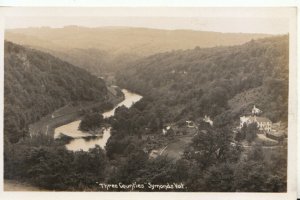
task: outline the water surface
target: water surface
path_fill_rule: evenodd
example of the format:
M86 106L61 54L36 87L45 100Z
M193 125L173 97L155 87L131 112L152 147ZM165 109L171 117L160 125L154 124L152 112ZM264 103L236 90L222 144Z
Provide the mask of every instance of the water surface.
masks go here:
M94 148L97 144L98 145L102 148L104 148L111 134L110 132L111 128L110 127L105 129L104 130L102 135L98 136L95 138L86 139L86 137L91 136L93 136L91 134L84 132L80 131L79 129L79 125L81 121L82 120L77 120L72 122L56 128L54 132L54 138L59 138L61 133L70 137L74 138L71 142L66 145L67 150L78 151L82 150L87 152L90 148ZM123 105L129 108L135 103L139 101L142 97L142 96L135 93L129 92L128 90L124 89L122 91L124 95L124 100L117 105L111 110L103 113L102 114L104 118L108 118L114 116L116 108L123 106Z

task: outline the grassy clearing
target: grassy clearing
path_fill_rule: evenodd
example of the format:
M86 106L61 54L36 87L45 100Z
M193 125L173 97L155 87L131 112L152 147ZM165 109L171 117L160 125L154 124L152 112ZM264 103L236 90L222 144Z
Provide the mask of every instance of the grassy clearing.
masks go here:
M163 152L162 155L167 155L167 156L176 160L180 159L183 153L185 148L191 141L193 137L194 136L189 135L188 136L184 136L179 138L177 138L175 142L171 142Z

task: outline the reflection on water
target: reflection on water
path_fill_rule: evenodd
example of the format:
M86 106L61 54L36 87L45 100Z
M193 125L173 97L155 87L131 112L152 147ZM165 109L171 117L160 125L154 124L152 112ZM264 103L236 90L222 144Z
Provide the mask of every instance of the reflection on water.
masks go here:
M102 148L104 148L108 139L110 136L110 128L104 130L103 136L98 137L94 138L88 138L90 139L82 138L77 138L73 140L68 144L67 143L66 147L68 150L76 151L80 150L87 151L91 148L93 148L97 145L98 145Z
M113 109L102 114L104 118L108 118L114 115L116 108L123 106L123 105L127 107L128 108L129 108L135 103L139 101L139 100L143 97L139 95L128 91L128 90L123 89L122 91L124 95L125 99L116 106Z
M91 138L87 140L87 139L83 137L93 136L91 134L83 132L78 129L80 124L81 120L77 120L77 121L72 122L62 126L58 127L55 129L54 138L58 138L60 134L61 133L62 133L75 139L70 142L70 143L66 145L67 150L78 151L80 150L87 151L91 148L93 148L97 145L98 145L102 148L104 148L111 134L110 131L111 128L104 129L102 137ZM129 108L135 103L139 101L139 100L143 97L139 95L128 91L129 90L123 89L122 91L124 95L125 99L111 110L102 114L104 118L108 118L114 115L116 108L117 108L124 105L128 108Z
M91 134L80 131L78 128L81 121L82 120L79 120L72 122L65 125L59 127L55 129L54 138L59 138L61 132L62 133L65 135L69 136L73 138L79 138L91 135Z

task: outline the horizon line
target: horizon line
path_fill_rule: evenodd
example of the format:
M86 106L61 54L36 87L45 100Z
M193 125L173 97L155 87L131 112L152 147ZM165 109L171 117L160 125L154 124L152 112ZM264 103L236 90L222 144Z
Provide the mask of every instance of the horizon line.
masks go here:
M70 24L70 25L58 26L48 26L50 25L42 26L35 26L21 27L9 28L5 28L4 31L10 31L24 29L54 29L75 28L97 29L106 29L104 28L110 29L108 28L115 29L131 29L129 28L136 29L147 29L152 30L171 31L185 31L204 32L218 33L225 34L251 34L276 36L283 35L288 35L289 33L290 32L280 33L276 33L256 32L230 32L224 31L226 32L209 30L198 29L172 28L157 28L153 27L133 26L89 26Z

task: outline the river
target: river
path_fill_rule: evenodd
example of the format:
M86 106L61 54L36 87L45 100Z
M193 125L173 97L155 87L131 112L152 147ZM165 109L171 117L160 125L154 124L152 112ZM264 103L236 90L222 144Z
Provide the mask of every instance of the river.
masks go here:
M98 145L102 148L104 148L111 134L110 132L111 128L109 127L105 129L104 130L102 135L98 136L95 138L90 138L88 139L83 137L93 136L91 134L84 132L80 131L79 129L79 125L81 121L82 120L77 120L72 122L56 128L54 131L54 138L59 138L61 134L61 133L68 136L73 138L66 146L67 149L73 151L81 151L79 150L87 151L91 148L93 148L97 145ZM112 110L102 113L102 114L104 118L108 118L114 116L116 108L123 106L123 105L129 108L135 103L142 99L142 96L135 93L133 93L125 89L121 89L124 95L124 100L115 106Z

